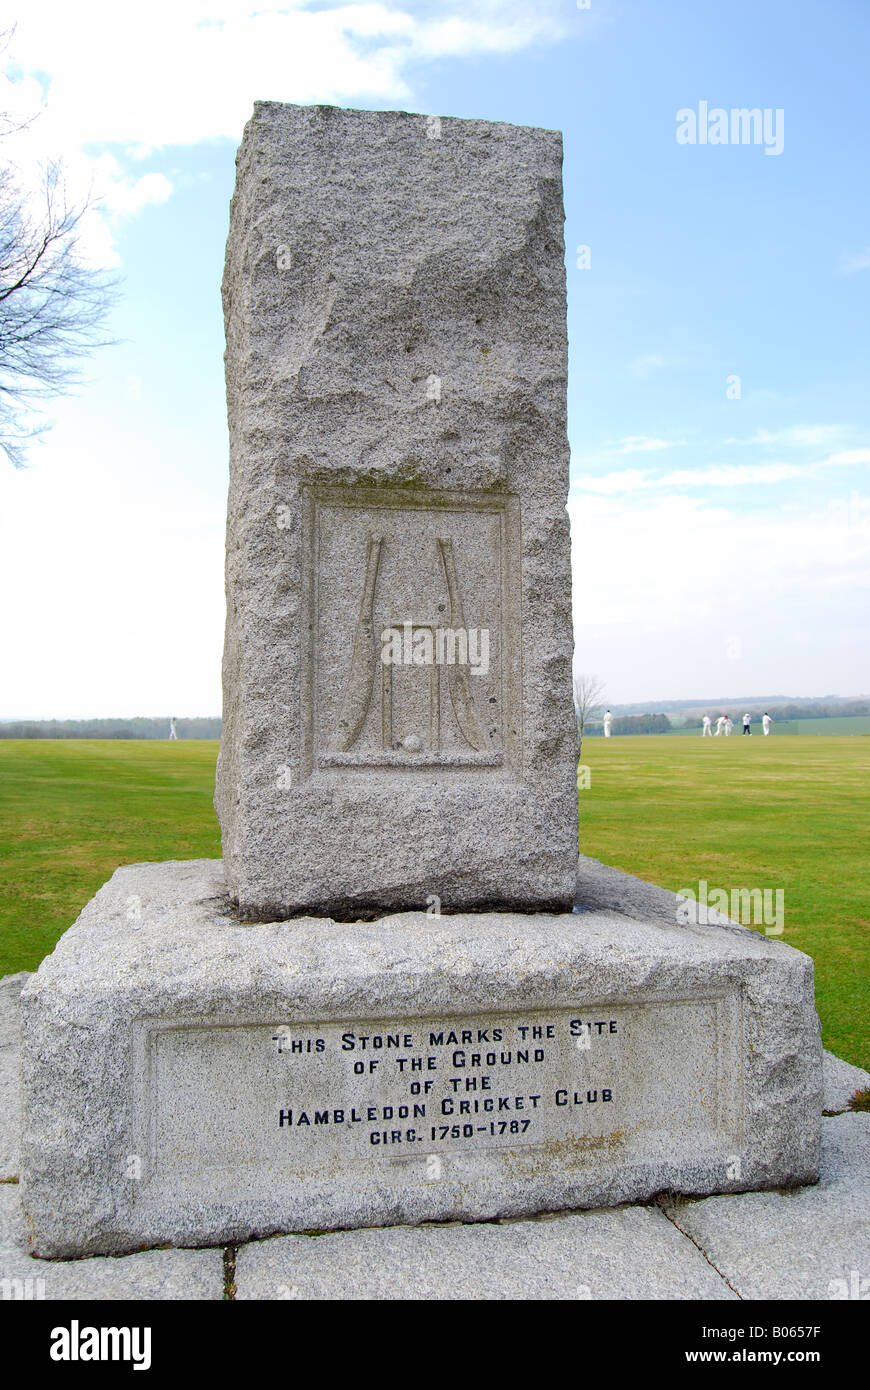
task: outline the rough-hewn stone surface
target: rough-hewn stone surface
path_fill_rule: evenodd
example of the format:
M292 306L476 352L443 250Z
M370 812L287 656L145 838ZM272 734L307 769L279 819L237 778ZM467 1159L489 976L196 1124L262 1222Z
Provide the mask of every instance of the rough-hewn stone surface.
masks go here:
M823 1109L827 1114L848 1111L850 1101L856 1092L870 1090L870 1073L843 1060L825 1049L823 1056L823 1078L824 1088Z
M19 1145L21 1125L20 1104L20 992L31 976L27 971L0 978L0 1181L19 1176Z
M570 670L572 653L566 397L567 356L560 134L552 131L418 115L258 103L239 151L224 283L231 466L228 524L224 723L216 796L229 889L246 917L264 921L304 911L347 918L383 909L424 908L434 896L447 908L565 909L571 905L577 849L576 758ZM407 622L410 642L439 628L489 633L489 663L383 666L382 631Z
M221 1300L224 1295L223 1257L221 1250L169 1250L135 1253L122 1258L101 1257L71 1261L45 1261L36 1259L28 1254L18 1185L1 1184L0 1194L0 1298L12 1300Z
M817 1186L786 1193L766 1192L747 1193L736 1199L726 1195L700 1201L670 1203L666 1209L672 1220L703 1249L710 1261L742 1297L757 1299L842 1299L867 1300L870 1295L870 1114L854 1113L824 1119L821 1178Z
M317 919L242 926L231 917L219 860L123 868L96 896L23 992L23 1082L27 1115L22 1158L23 1194L37 1254L102 1253L167 1242L188 1246L296 1230L516 1215L531 1211L614 1205L667 1190L703 1193L811 1182L817 1177L821 1095L821 1051L809 959L781 943L738 928L676 924L674 911L643 919L641 888L626 882L637 916L594 910L571 914L399 914L370 923L343 924ZM508 1097L510 1120L532 1119L527 1143L501 1129L480 1138L476 1127L499 1117L474 1113L474 1131L429 1144L428 1115L414 1144L391 1147L394 1116L376 1110L374 1126L365 1107L396 1096L365 1080L371 1051L346 1052L337 1041L345 1030L414 1035L413 1050L435 1055L438 1085L493 1070L490 1094ZM484 1065L431 1045L429 1026L471 1028L493 1015L509 1027L553 1024L539 1065ZM311 1149L297 1111L332 1108ZM571 1018L599 1020L588 1047L569 1025ZM535 1087L545 1099L518 1115L514 1099ZM393 1087L411 1085L392 1060ZM309 1039L311 1050L296 1058L291 1042ZM386 1137L378 1149L369 1136L382 1122ZM365 1123L346 1126L351 1104ZM357 1058L364 1074L349 1091ZM322 1063L314 1039L325 1039Z
M236 1263L237 1299L264 1300L529 1300L736 1299L735 1295L694 1246L657 1210L636 1207L498 1224L424 1226L344 1232L320 1237L289 1236L247 1245L238 1252Z

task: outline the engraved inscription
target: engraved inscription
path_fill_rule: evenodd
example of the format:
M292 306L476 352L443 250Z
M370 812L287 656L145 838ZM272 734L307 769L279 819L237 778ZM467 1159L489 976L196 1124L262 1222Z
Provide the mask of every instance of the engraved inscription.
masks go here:
M222 1190L223 1183L256 1191L284 1181L328 1179L355 1184L426 1181L426 1159L435 1154L448 1172L461 1175L464 1163L506 1165L511 1174L554 1160L564 1169L593 1163L654 1161L665 1151L675 1160L741 1152L742 1100L738 1061L739 1006L735 997L725 997L470 1017L365 1021L147 1027L142 1041L145 1079L138 1104L147 1171L154 1184L174 1190Z

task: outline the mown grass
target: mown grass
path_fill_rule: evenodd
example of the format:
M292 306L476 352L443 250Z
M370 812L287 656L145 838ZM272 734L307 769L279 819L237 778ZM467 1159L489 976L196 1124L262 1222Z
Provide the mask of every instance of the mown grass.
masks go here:
M785 941L815 958L818 1007L826 1046L853 1063L870 1068L870 913L866 888L868 833L870 829L870 742L866 738L778 736L746 738L736 733L729 739L673 739L666 735L585 740L581 760L590 768L591 787L580 791L580 847L583 852L673 890L696 886L702 878L712 888L781 888L785 891Z
M712 888L784 888L786 941L815 957L818 1002L826 1045L849 1061L870 1068L870 917L865 886L870 807L870 739L735 736L726 741L651 736L585 740L582 759L591 769L591 788L580 791L582 851L670 889L696 886L704 878ZM220 840L212 803L217 742L0 740L0 974L36 967L93 894L121 863L219 856Z
M828 718L811 718L789 721L779 727L780 731L797 734L812 735L857 735L870 736L870 715L860 715L856 716L835 716ZM775 727L773 737L778 731Z
M94 893L119 865L147 861L220 856L220 837L212 803L217 741L0 740L0 975L37 966Z

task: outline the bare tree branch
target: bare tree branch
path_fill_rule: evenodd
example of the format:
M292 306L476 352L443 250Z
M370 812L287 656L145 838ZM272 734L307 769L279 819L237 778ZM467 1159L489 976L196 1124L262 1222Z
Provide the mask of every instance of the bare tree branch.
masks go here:
M12 165L0 159L0 447L16 468L25 465L27 444L50 427L34 418L37 402L72 390L81 380L83 359L108 342L101 331L114 297L117 281L106 272L89 267L81 256L79 239L84 216L93 205L89 197L76 206L68 200L60 164L52 163L41 172L42 207L37 211L20 186ZM0 136L17 129L0 113Z
M579 674L574 677L573 685L575 713L578 736L578 758L582 748L582 740L585 727L595 711L601 707L604 684L593 674Z

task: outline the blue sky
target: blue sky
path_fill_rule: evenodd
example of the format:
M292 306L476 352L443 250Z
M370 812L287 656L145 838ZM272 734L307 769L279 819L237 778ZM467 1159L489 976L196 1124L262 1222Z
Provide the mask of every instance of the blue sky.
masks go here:
M685 696L870 692L867 621L870 580L870 333L870 195L866 85L870 8L863 0L708 3L704 0L593 0L581 11L572 0L257 4L231 0L160 0L146 8L27 0L6 59L2 109L45 112L13 147L23 178L48 151L64 155L72 188L92 186L103 200L88 229L88 255L115 268L124 282L110 331L120 342L96 355L77 397L52 404L54 427L21 473L0 465L0 530L4 591L16 595L1 618L0 718L219 711L227 454L219 292L236 147L254 98L396 108L555 127L564 130L576 666L603 679L610 703ZM719 108L780 111L781 153L766 153L764 144L678 144L678 111ZM588 248L588 268L577 268L577 247Z

